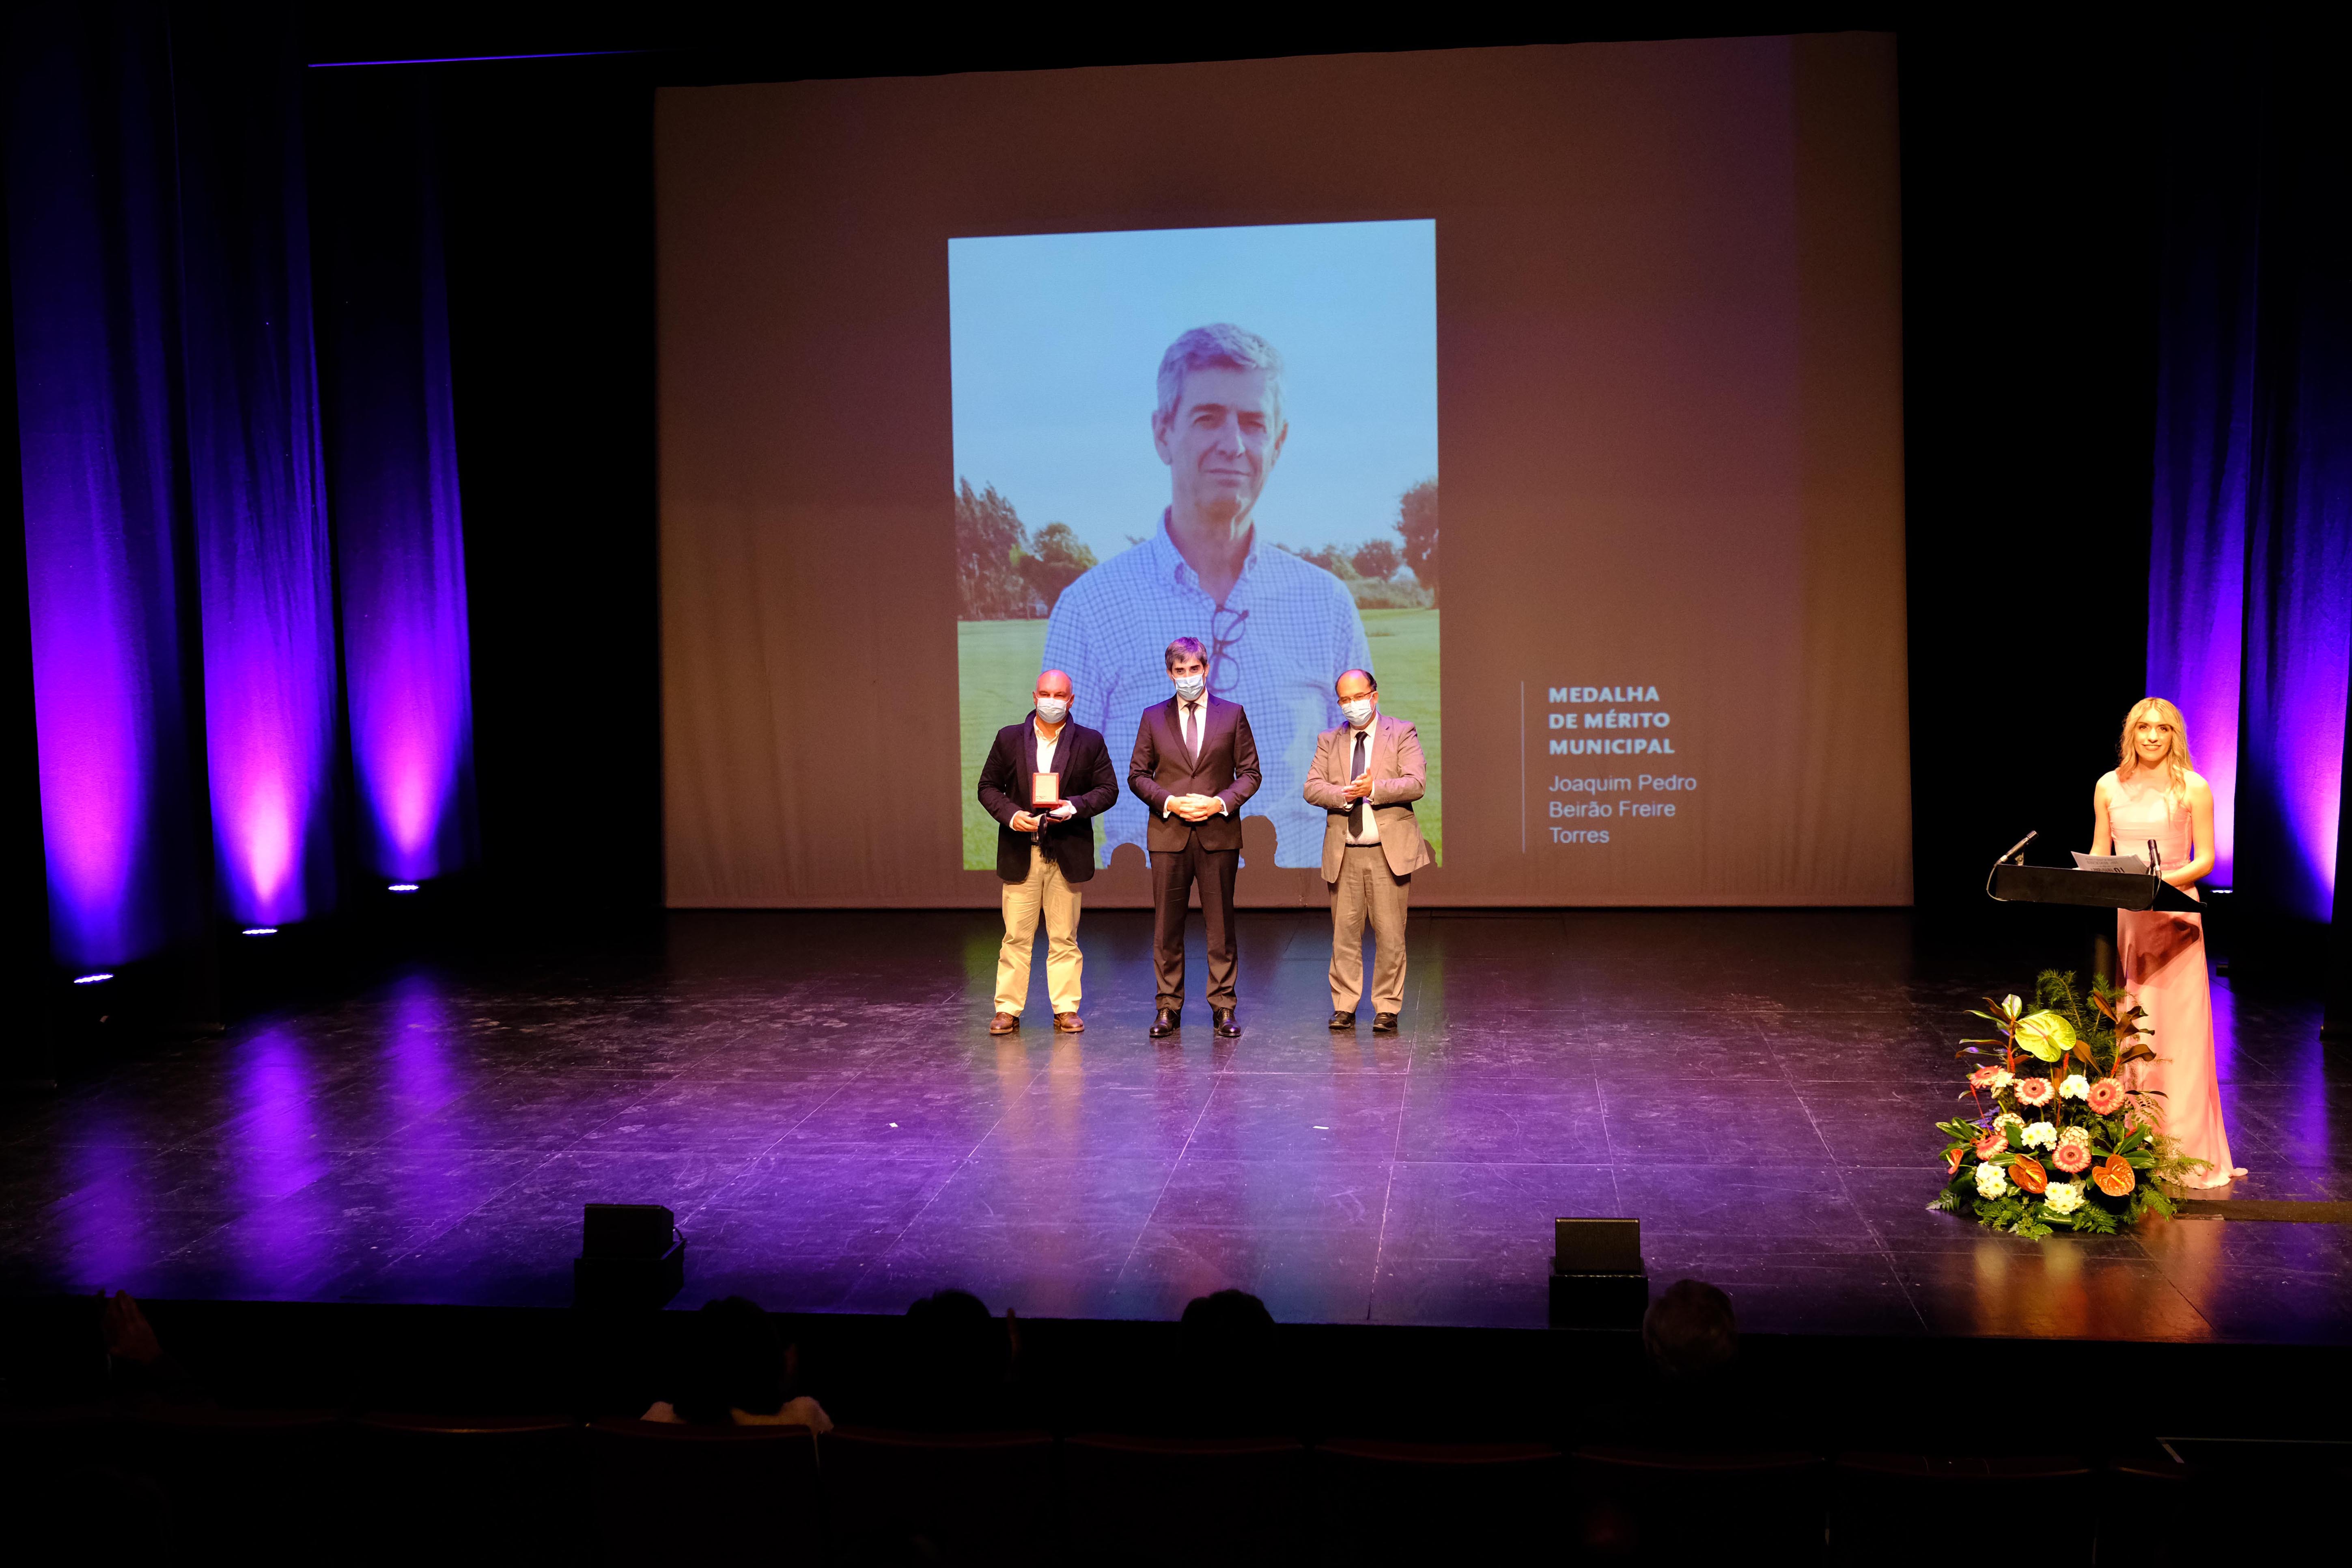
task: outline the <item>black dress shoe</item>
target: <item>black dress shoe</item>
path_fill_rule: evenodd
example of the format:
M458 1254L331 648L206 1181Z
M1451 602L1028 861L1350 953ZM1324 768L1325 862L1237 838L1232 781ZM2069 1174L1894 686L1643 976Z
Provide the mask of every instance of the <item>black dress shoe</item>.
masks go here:
M1181 1009L1160 1008L1150 1028L1150 1037L1156 1038L1167 1037L1177 1032L1181 1024Z
M1357 1026L1358 1017L1355 1013L1335 1010L1330 1016L1328 1026L1332 1031L1352 1030Z
M1242 1034L1236 1019L1235 1008L1221 1008L1213 1010L1215 1037L1222 1038L1236 1038Z
M1375 1016L1373 1029L1375 1033L1395 1034L1398 1030L1399 1016L1394 1013L1378 1013Z

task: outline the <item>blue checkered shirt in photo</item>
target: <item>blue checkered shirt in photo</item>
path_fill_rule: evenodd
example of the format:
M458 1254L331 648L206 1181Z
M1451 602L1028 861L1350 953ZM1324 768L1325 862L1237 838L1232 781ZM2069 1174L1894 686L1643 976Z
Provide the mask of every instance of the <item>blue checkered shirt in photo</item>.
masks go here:
M1165 511L1153 536L1082 574L1059 597L1047 628L1042 665L1067 672L1074 685L1073 719L1102 732L1122 780L1144 710L1172 698L1164 649L1180 636L1194 637L1213 651L1211 692L1244 708L1260 756L1263 784L1243 808L1244 816L1266 816L1276 827L1276 866L1319 868L1326 813L1302 797L1319 734L1341 722L1333 686L1341 672L1371 667L1367 637L1351 593L1333 574L1254 537L1241 574L1221 610L1171 542ZM1123 842L1145 847L1148 807L1123 785L1118 805L1097 819L1100 864Z

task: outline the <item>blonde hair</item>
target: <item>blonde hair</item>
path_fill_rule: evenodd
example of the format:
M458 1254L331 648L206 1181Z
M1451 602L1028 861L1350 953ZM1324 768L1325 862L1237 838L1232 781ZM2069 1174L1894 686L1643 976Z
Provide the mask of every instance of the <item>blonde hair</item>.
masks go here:
M2194 766L2184 719L2176 706L2162 698L2147 697L2133 705L2123 722L2116 774L2119 780L2129 780L2139 770L2135 730L2144 715L2152 714L2171 728L2170 748L2164 763L2167 775L2165 794L2168 805L2177 807L2186 805L2189 794L2188 776Z

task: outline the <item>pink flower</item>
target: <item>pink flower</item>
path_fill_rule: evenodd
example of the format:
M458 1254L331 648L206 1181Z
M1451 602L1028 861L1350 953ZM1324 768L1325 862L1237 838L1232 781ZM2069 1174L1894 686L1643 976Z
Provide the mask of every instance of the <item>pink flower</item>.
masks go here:
M2092 1158L2087 1143L2075 1140L2063 1140L2053 1152L2052 1160L2061 1170L2070 1173L2079 1173L2090 1165Z
M2049 1079L2042 1078L2019 1079L2014 1085L2014 1091L2020 1102L2032 1106L2039 1106L2049 1102L2053 1096L2053 1090Z
M2089 1106L2095 1113L2104 1116L2112 1114L2125 1103L2125 1089L2119 1081L2112 1078L2104 1078L2091 1086L2088 1100Z
M2006 1086L2011 1080L2011 1074L1997 1063L1979 1067L1969 1075L1969 1083L1974 1089L1997 1089Z
M1973 1150L1979 1160L1989 1160L2006 1150L2009 1143L2004 1133L1997 1128L1978 1140Z

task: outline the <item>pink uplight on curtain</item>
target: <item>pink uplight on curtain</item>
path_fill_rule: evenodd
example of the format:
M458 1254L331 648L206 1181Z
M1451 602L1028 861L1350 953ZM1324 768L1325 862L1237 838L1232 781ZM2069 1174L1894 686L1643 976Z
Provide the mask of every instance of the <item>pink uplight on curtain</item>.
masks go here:
M337 82L333 102L321 105L327 134L340 136L339 179L314 195L314 243L328 279L319 291L331 507L342 621L346 698L362 855L370 872L392 881L420 882L466 868L475 853L471 679L466 560L449 353L449 327L429 94L418 79L353 78Z

